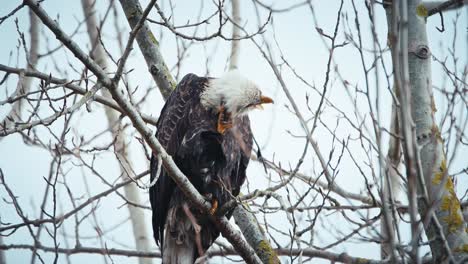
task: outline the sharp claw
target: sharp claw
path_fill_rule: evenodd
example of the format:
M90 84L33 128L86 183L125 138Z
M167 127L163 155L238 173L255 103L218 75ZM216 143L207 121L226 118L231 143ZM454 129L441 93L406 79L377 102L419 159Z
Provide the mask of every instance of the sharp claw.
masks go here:
M226 129L223 125L222 122L218 122L217 129L217 130L220 134L224 134L224 133Z
M214 215L216 212L218 208L218 200L216 199L212 199L212 206L209 212L211 214L209 215Z
M230 114L227 112L224 106L220 106L218 109L219 115L218 113L217 131L222 134L224 134L226 130L232 128L232 122Z
M230 122L225 122L221 121L223 122L219 122L217 127L217 131L222 134L224 134L228 129L232 128L232 123Z

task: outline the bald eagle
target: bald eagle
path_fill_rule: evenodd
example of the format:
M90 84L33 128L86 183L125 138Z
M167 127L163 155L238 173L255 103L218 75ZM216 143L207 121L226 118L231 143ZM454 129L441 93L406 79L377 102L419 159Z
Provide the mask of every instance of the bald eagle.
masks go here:
M184 77L167 100L158 119L156 137L181 170L199 192L212 202L211 214L215 214L218 207L239 194L240 189L246 178L246 169L249 162L252 146L252 135L249 118L246 114L252 109L261 108L262 104L274 102L271 98L263 96L256 84L242 76L236 69L227 73L220 78L199 77L191 73ZM159 176L157 153L153 153L150 166L151 181L157 177L155 185L151 187L149 192L152 211L153 234L157 245L160 245L163 256L163 263L192 263L205 252L218 236L220 232L211 224L207 215L194 208L164 169L160 169ZM228 212L227 217L231 216L232 212Z

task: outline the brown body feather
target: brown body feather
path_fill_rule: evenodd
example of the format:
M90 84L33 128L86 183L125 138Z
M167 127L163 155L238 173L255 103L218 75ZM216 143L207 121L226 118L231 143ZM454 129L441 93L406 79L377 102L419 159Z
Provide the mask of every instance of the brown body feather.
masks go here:
M217 199L220 207L233 197L238 195L246 176L246 169L249 161L252 145L252 137L249 118L245 115L232 120L233 127L222 134L218 133L217 126L218 114L205 108L200 102L200 96L206 87L210 79L188 74L182 80L170 96L161 112L158 122L156 136L168 153L200 193ZM163 263L192 263L198 257L194 239L194 231L192 226L181 208L183 203L188 201L183 194L163 168L160 175L155 175L157 171L157 160L154 154L151 161L151 180L159 176L156 183L150 190L150 200L153 212L153 232L156 243L161 245L163 256ZM202 244L205 251L219 235L219 231L210 223L208 217L191 206L193 212L202 228L201 233Z

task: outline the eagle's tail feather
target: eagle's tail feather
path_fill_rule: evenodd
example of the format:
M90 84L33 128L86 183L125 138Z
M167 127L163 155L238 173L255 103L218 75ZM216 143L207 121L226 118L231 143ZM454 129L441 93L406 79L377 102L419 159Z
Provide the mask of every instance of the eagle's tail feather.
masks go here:
M163 249L164 255L163 253L162 264L193 264L198 256L196 245L194 242L194 231L191 223L188 217L181 217L177 213L183 210L179 210L176 214L168 213L166 224L166 233L164 237ZM177 210L176 208L172 208L169 210ZM178 217L172 217L177 215Z
M186 202L182 206L184 211L186 215L190 221L194 230L195 234L195 240L198 252L199 255L202 256L204 255L204 251L202 245L200 231L201 233L201 227L198 223L195 217L190 210Z

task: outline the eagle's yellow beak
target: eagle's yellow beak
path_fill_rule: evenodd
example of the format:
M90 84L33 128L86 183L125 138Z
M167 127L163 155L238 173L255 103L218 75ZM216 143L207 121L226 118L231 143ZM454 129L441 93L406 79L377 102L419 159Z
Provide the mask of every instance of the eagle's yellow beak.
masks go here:
M260 103L262 104L273 103L274 101L270 98L266 96L261 96L260 99Z
M262 110L264 109L262 105L263 104L274 103L274 101L270 98L266 96L261 96L260 99L260 103L255 106L255 108Z

